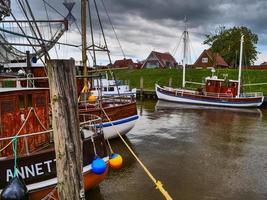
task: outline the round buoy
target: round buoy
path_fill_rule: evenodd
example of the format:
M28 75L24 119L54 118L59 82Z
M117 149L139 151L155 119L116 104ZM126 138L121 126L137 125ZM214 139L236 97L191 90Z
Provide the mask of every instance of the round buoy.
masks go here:
M97 102L96 101L96 96L91 95L88 97L88 101L91 103Z
M114 169L120 169L122 167L123 161L122 156L118 154L115 154L115 153L111 155L109 161L109 166Z
M29 198L27 188L24 182L19 179L18 177L15 177L11 179L11 180L8 184L3 190L1 193L0 198L2 200L28 200Z
M93 160L92 165L92 172L99 175L103 174L106 170L106 164L104 160L100 158L95 158L97 159Z

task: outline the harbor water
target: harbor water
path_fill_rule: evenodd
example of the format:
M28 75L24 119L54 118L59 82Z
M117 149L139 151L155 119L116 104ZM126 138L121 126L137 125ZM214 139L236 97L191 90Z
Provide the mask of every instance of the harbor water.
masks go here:
M256 200L267 199L267 108L259 109L230 109L194 106L158 101L139 102L138 109L140 119L132 131L127 134L127 141L156 178L162 182L165 188L174 200L215 200L219 199L234 200ZM101 183L99 187L87 192L87 199L102 200L159 200L164 199L155 186L119 139L115 139L110 142L114 151L121 154L124 159L124 167L117 171L111 170L105 181Z

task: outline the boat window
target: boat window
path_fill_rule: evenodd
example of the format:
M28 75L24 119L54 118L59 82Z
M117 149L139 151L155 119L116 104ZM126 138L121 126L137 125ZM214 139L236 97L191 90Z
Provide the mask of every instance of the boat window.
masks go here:
M25 100L24 95L19 95L19 108L25 108Z
M1 112L4 113L10 113L14 112L15 108L14 107L14 102L12 101L3 101L1 104Z
M109 87L109 90L107 91L114 91L114 87Z
M32 94L28 94L28 107L32 107L33 103L32 105Z
M36 100L36 106L38 107L42 107L46 105L46 100L44 96L38 96Z

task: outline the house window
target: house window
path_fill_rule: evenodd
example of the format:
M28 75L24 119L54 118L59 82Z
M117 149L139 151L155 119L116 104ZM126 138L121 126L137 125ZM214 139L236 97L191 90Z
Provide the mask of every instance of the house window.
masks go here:
M202 63L208 63L208 58L204 57L203 59L202 57Z

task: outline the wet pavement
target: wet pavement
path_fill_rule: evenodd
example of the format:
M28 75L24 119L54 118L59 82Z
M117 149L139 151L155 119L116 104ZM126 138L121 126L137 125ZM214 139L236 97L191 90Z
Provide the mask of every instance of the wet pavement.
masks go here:
M146 101L138 104L138 111L141 117L132 131L127 134L128 142L140 158L150 170L155 177L163 183L165 188L174 199L189 200L215 200L219 199L234 200L256 200L267 199L267 108L260 109L233 109L192 106L181 104L176 104L160 101ZM124 167L117 171L111 170L105 181L97 188L88 192L87 199L102 200L156 200L164 199L160 193L153 184L119 139L114 139L111 143L114 151L121 154L124 159Z

